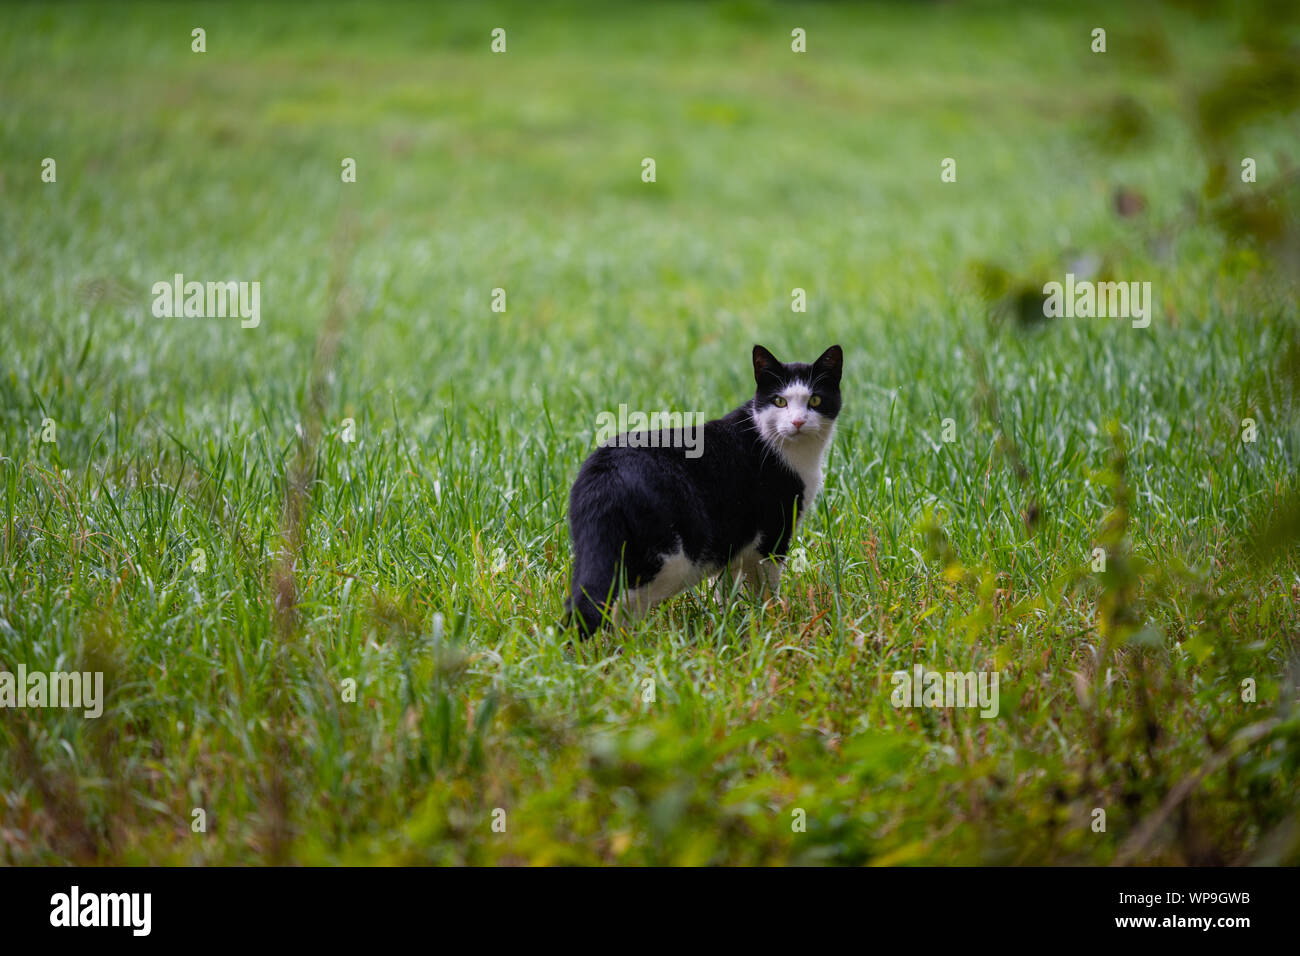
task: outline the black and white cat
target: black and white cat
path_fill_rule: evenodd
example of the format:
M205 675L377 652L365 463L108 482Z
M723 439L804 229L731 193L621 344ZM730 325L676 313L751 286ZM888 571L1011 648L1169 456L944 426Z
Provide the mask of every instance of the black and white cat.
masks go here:
M570 492L569 523L576 559L565 623L576 623L588 635L624 609L636 617L700 581L724 571L744 580L753 593L776 589L797 519L809 511L823 484L823 468L841 404L842 349L832 345L813 364L782 363L763 347L755 344L752 357L756 386L754 397L725 417L704 423L702 439L691 457L685 436L665 429L656 441L627 443L622 435L598 448L586 459Z

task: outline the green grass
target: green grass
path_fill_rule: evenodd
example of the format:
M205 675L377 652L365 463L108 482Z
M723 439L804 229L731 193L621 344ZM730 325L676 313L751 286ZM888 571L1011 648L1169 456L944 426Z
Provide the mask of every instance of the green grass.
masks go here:
M1196 133L1196 94L1246 57L1236 21L1175 8L1078 10L1001 4L731 5L383 7L5 6L0 22L0 670L103 669L110 698L100 720L52 709L0 710L0 861L14 863L1300 863L1300 716L1295 705L1300 576L1293 543L1270 565L1249 560L1263 519L1294 490L1300 431L1274 386L1299 317L1273 248L1216 227L1201 196L1215 148L1259 160L1259 190L1287 175L1298 115L1283 108L1210 141ZM810 567L787 573L780 601L718 609L702 590L679 597L630 630L577 644L554 632L569 574L566 493L605 409L729 411L752 392L748 349L756 341L800 361L839 341L846 351L845 400L824 495L798 535ZM1115 278L1152 281L1158 308L1149 330L1111 319L1061 319L1024 328L1002 317L1001 292L1060 278L1086 256ZM892 707L890 674L917 662L933 670L1001 670L1000 716ZM191 280L260 280L262 321L153 318L149 287L179 271ZM1137 102L1145 136L1115 138L1117 100ZM1111 196L1121 186L1146 197L1142 215L1117 218ZM1087 49L1095 25L1109 28L1107 54ZM508 53L488 52L494 26L508 29ZM808 30L809 53L790 53L792 27ZM340 183L341 158L357 159L358 183ZM1106 575L1088 570L1096 546L1111 554ZM207 29L207 53L190 53L192 27ZM808 313L790 312L792 288L808 290ZM940 182L942 158L957 158L958 182ZM45 156L57 159L58 183L39 181ZM657 183L640 182L644 156L657 159ZM1257 443L1240 440L1245 417L1260 423ZM493 288L507 289L507 312L490 311ZM1258 681L1258 701L1241 701L1242 679ZM1294 239L1294 189L1281 215Z

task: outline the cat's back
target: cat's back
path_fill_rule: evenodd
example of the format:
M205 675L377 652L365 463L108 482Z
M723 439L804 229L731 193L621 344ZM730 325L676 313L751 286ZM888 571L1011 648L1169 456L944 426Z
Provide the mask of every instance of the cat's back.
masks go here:
M752 440L747 433L747 417L742 417L738 410L723 418L709 421L698 427L622 433L594 449L581 466L576 485L623 478L626 483L653 482L659 480L716 481L723 476L734 478L744 474L752 464Z

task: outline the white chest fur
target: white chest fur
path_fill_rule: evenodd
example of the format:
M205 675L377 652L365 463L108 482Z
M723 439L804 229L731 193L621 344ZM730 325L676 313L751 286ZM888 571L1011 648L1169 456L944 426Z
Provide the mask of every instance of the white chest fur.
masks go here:
M787 466L799 476L804 488L803 512L809 512L824 483L824 468L834 430L833 423L821 433L782 443L776 450Z

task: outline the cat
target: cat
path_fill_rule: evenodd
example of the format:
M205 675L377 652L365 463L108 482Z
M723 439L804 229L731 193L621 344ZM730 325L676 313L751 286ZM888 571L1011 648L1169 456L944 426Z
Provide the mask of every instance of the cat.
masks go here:
M752 593L776 592L796 522L811 508L823 484L823 469L841 405L842 349L834 344L811 364L781 362L763 346L754 345L752 359L756 388L753 398L722 418L706 422L694 452L686 434L662 429L655 440L621 435L597 448L584 462L570 492L569 523L575 557L571 592L562 626L578 625L587 637L625 610L636 619L656 605L707 578L724 573L743 581Z

